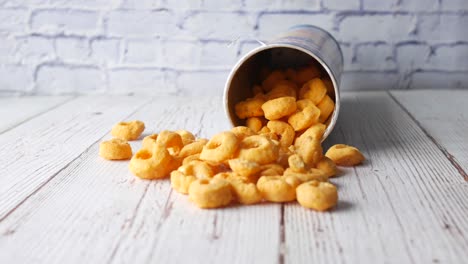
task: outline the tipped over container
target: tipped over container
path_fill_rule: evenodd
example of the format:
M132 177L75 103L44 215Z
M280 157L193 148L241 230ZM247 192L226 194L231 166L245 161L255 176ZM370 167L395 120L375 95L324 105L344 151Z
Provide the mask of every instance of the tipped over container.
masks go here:
M324 141L334 128L337 120L340 108L340 99L339 92L340 80L343 69L343 56L338 43L330 33L318 27L310 25L300 25L293 27L275 39L254 49L241 58L235 65L231 71L226 82L224 90L224 101L225 111L232 125L237 126L245 125L245 121L238 118L235 112L235 105L239 102L253 96L252 86L259 83L260 69L267 67L271 69L275 69L298 68L313 64L318 67L322 75L321 78L325 78L329 80L333 86L333 94L328 95L334 100L335 108L326 123L327 125L323 138Z

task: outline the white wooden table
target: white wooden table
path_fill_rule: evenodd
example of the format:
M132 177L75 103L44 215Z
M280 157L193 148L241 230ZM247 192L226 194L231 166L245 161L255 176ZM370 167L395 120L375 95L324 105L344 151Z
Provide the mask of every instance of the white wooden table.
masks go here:
M343 176L331 180L339 187L340 202L334 211L323 213L306 210L296 204L263 204L251 206L238 206L217 210L201 210L192 205L185 196L172 191L168 180L146 181L135 178L127 169L127 162L109 162L98 157L98 142L109 137L110 126L123 119L141 119L147 123L147 133L165 129L188 129L200 136L207 137L229 128L221 104L221 98L73 97L0 98L0 263L277 263L468 263L468 91L445 90L441 91L411 91L342 93L342 110L337 126L326 144L347 143L359 147L369 160L362 166L343 170ZM137 150L140 141L131 144Z

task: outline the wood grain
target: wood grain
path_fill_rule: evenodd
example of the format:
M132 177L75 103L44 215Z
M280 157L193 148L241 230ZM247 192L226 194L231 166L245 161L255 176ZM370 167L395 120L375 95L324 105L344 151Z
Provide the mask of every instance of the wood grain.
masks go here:
M38 97L25 97L5 98L7 97L0 98L0 134L20 124L25 121L50 110L67 101L73 98L71 97L62 96L46 97Z
M462 177L468 182L468 90L437 91L415 90L417 91L392 91L391 93L395 98L423 128L428 135L438 146L446 156L458 169Z
M128 115L149 99L130 97L106 97L82 97L65 104L50 111L45 115L41 115L17 127L2 134L0 138L0 169L2 173L0 180L0 220L6 217L16 206L46 183L70 163L76 159L92 144L109 131L111 126Z
M0 249L0 262L8 263L14 260L25 262L58 263L108 262L117 263L200 263L205 262L218 263L227 261L233 263L274 263L278 260L280 207L276 205L262 205L247 207L235 207L218 210L202 210L189 203L187 197L171 191L169 180L149 181L138 180L128 172L127 162L112 162L101 160L97 155L97 142L66 168L57 174L47 185L32 196L0 223ZM129 117L146 121L147 133L156 132L163 128L172 129L186 128L205 138L229 127L220 104L222 98L195 99L162 99L155 100ZM132 142L133 150L138 149L140 142Z
M342 169L344 175L333 180L339 188L340 201L336 210L324 214L306 210L295 204L285 206L285 227L286 263L463 263L468 257L468 186L449 161L437 147L411 119L387 94L379 92L366 93L343 93L342 108L337 126L326 144L346 143L356 146L362 150L367 158L366 163L359 167Z

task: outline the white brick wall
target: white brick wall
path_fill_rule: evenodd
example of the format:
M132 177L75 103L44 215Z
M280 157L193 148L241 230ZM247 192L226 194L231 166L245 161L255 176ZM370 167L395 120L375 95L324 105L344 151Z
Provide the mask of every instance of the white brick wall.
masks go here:
M151 94L221 95L224 82L232 66L241 56L259 45L256 40L267 40L291 26L301 23L315 24L330 31L340 42L344 54L345 70L342 78L343 90L368 89L468 88L468 0L0 0L0 95L105 93L126 94L144 93Z

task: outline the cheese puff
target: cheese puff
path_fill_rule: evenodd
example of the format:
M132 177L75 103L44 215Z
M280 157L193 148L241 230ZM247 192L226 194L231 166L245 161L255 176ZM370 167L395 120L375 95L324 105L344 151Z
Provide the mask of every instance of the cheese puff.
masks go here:
M239 146L239 141L235 134L229 131L225 131L217 134L211 138L209 142L204 146L202 151L200 155L200 159L205 160L219 162L233 158Z
M143 138L142 145L142 149L146 149L150 150L156 145L156 141L158 136L158 134L152 134Z
M321 140L325 131L326 127L325 125L319 123L310 127L297 137L296 138L294 145L296 148L300 146L305 139L310 137L311 138L319 140Z
M237 126L233 128L232 127L231 132L235 134L238 139L240 140L244 139L244 138L249 136L256 135L256 134L253 130L248 127L244 126Z
M192 182L190 185L188 193L189 193L189 199L199 207L202 208L215 208L227 206L233 199L232 190L231 184L227 181L222 179L216 178L211 178L209 179L198 179Z
M313 66L309 66L309 67L302 68L297 71L295 80L298 85L301 86L308 81L309 81L320 76L320 73L317 67Z
M278 157L278 153L279 149L271 140L264 136L258 135L248 137L244 138L240 143L240 147L238 156L239 158L255 162L262 165L270 163L275 161Z
M235 110L236 114L240 119L244 119L250 117L255 117L264 116L264 112L263 111L262 106L265 102L264 98L260 96L257 96L253 98L249 98L236 104L235 106Z
M266 100L270 100L282 97L292 97L297 98L296 94L297 86L294 82L286 80L282 80L277 83L271 91L266 94Z
M331 159L336 165L343 166L353 166L362 163L365 159L362 153L356 148L348 145L341 144L337 144L331 147L330 147L328 151L326 152L325 156Z
M285 79L286 78L285 74L281 71L280 70L276 70L272 72L271 72L262 83L262 87L266 92L271 91L274 87L274 85L280 81Z
M246 120L246 126L252 130L253 132L257 133L262 129L263 125L262 119L261 119L258 117L251 117Z
M188 194L189 186L190 188L191 183L197 179L195 176L191 175L186 175L179 171L175 170L171 172L170 177L171 185L173 189L180 193L184 194Z
M204 146L207 144L208 140L206 139L199 139L195 141L184 146L180 152L178 154L179 157L184 158L188 156L189 156L201 153L201 150L202 152Z
M328 177L333 177L337 175L338 170L335 163L329 158L326 156L325 156L317 163L316 168L322 171Z
M132 156L132 151L131 147L128 143L128 142L122 139L115 138L108 141L104 141L100 143L99 150L99 155L105 159L110 160L127 160L131 158Z
M279 141L281 147L286 148L290 146L293 142L295 137L295 133L294 130L288 123L280 121L269 121L267 125L271 132L275 133L278 137Z
M293 114L289 116L287 121L292 127L296 131L303 130L317 123L318 123L320 114L320 109L315 106L311 101L307 99L303 99L296 102L298 111Z
M297 107L295 98L293 97L281 97L265 102L261 107L265 115L265 118L269 120L276 120L289 115L295 112Z
M323 155L323 151L320 140L309 137L307 138L303 139L301 145L297 146L296 145L296 150L299 155L306 164L310 167L315 167L316 164L322 159Z
M326 94L327 90L325 85L320 78L314 78L303 85L301 89L299 94L300 94L299 98L302 99L308 99L310 100L316 105L321 101Z
M297 196L297 200L301 206L319 211L324 211L329 209L333 207L337 204L338 199L338 195L337 188L333 184L326 182L313 181L309 181L300 185L296 188Z
M145 127L144 123L138 120L133 120L135 121L124 122L120 122L113 127L111 131L112 136L116 138L124 139L129 141L138 139L138 138L142 133L144 131Z
M180 135L184 146L195 141L196 139L194 135L190 132L186 130L177 130L174 132Z
M169 153L173 154L175 153L176 154L180 152L180 151L184 146L181 136L173 131L172 131L165 130L161 131L157 137L156 142L156 143L161 145L168 149Z
M129 166L130 171L137 176L144 179L156 179L163 178L169 176L169 173L174 169L175 165L173 157L169 153L164 146L157 144L152 150L142 149L135 154L130 161Z
M240 159L232 159L228 161L229 165L233 172L246 177L249 179L253 179L253 176L257 174L261 169L260 165L257 163L252 161Z
M257 183L257 187L263 198L268 201L277 202L287 202L295 200L296 196L295 187L290 185L283 177L279 176L263 176L259 178Z
M319 122L322 123L324 123L328 118L333 111L335 106L335 105L332 99L327 95L325 95L325 97L321 100L317 106L320 110Z
M290 168L286 168L288 169L284 170L283 176L294 176L300 180L301 182L305 182L313 180L322 181L328 181L328 177L327 176L323 171L316 169L312 168L304 172L297 172Z

